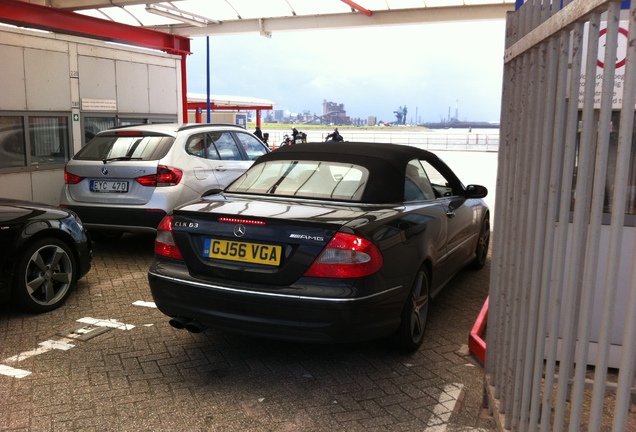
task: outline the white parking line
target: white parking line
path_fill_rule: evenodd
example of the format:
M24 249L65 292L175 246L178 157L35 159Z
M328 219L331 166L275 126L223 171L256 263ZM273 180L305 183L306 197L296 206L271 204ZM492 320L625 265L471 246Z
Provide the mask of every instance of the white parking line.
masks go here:
M448 423L463 389L463 384L454 383L446 386L439 398L438 403L433 409L434 414L428 421L426 429L427 432L446 432L448 427ZM486 432L482 429L468 428L464 428L463 431Z
M64 350L68 350L76 346L71 344L70 344L65 340L60 340L56 341L52 340L48 340L37 344L44 347L49 347L53 349Z
M74 347L74 345L67 343L71 340L64 338L58 340L49 340L37 344L41 346L33 350L23 352L15 356L10 357L3 360L4 363L8 362L10 363L23 361L29 358L45 353L54 349L63 350L67 350Z
M4 359L3 362L8 363L19 362L44 353L52 350L54 348L47 346L42 346L33 350L23 352L17 355Z
M49 340L38 343L39 347L32 350L23 352L17 355L4 359L2 363L11 363L20 362L38 355L54 350L68 350L76 346L68 342L73 342L73 339L67 338L63 338L58 340ZM107 320L103 320L87 317L77 320L77 321L97 327L106 327L124 330L130 330L134 328L134 325L121 323L113 319ZM22 378L31 374L31 372L0 364L0 374L16 378ZM77 336L70 336L77 338L91 330L80 329L76 331Z
M139 300L132 303L133 305L146 307L155 308L157 307L155 303L153 302L148 302L140 300Z
M97 319L89 317L85 317L77 320L79 322L89 324L100 327L107 327L114 328L122 330L132 330L135 326L133 325L121 323L116 320L112 319L102 320L104 319Z
M49 340L39 343L40 347L33 350L23 352L15 356L10 357L3 360L4 363L11 363L20 362L33 357L50 351L55 349L62 350L68 350L74 347L74 345L68 343L69 339L64 338L60 340ZM22 378L31 374L31 372L0 364L0 374L16 378Z
M27 376L31 374L31 372L19 369L13 368L12 367L0 364L0 374L11 377L18 378L22 378Z

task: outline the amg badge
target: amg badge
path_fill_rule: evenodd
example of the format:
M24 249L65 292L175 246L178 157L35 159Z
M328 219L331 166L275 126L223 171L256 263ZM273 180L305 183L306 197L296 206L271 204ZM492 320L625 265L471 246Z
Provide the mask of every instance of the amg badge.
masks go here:
M289 238L301 239L317 241L321 242L324 241L324 237L320 236L313 236L302 234L290 234Z

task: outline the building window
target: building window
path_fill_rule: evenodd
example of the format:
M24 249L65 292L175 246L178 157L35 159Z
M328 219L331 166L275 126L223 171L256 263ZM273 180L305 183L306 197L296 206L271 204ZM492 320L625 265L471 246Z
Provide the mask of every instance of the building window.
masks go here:
M146 124L176 123L178 118L171 116L164 117L160 116L148 118L149 117L121 117L113 115L99 115L97 116L83 116L83 125L84 135L82 145L86 145L98 132L116 127Z
M177 122L177 118L173 116L164 116L142 117L130 117L118 116L118 126L131 126L145 124L156 124L175 123Z
M29 131L30 151L31 158L30 164L36 166L46 164L64 164L69 158L69 120L67 116L48 117L40 116L28 116Z
M0 116L0 169L17 168L22 168L26 166L25 139L23 117L19 116Z
M70 117L66 115L53 116L49 115L0 115L0 168L3 172L12 171L21 171L35 169L45 165L47 169L54 165L59 166L64 164L70 157Z
M115 116L105 116L101 117L83 117L84 125L84 137L83 146L87 143L100 131L113 128L116 124L116 120Z

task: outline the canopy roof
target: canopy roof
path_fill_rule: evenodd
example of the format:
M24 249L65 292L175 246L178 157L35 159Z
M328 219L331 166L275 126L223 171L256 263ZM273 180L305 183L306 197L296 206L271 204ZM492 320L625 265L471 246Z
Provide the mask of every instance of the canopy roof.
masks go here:
M0 0L0 22L9 24L82 36L156 49L182 56L182 63L185 70L185 55L190 54L190 37L245 33L257 33L270 38L274 32L386 25L398 25L430 22L469 21L504 19L507 12L515 9L516 0L263 0L176 0L170 1L142 0ZM271 101L260 100L237 104L237 97L215 97L210 105L217 108L234 109L239 106L248 109L271 109ZM204 102L194 95L186 95L185 77L182 82L184 114L187 118L187 107L200 108ZM82 19L74 18L73 12L85 15Z
M251 107L251 109L272 109L274 102L269 100L251 97L226 95L210 95L210 102L216 107L221 108L225 108L237 106L246 107ZM207 102L207 95L203 94L191 93L187 93L188 104L193 103L194 104Z
M265 1L243 0L177 0L165 2L149 0L30 0L30 2L76 12L128 25L146 27L188 37L199 36L256 32L269 37L273 32L296 30L378 25L394 25L411 23L492 19L504 19L506 12L514 10L516 0L269 0Z

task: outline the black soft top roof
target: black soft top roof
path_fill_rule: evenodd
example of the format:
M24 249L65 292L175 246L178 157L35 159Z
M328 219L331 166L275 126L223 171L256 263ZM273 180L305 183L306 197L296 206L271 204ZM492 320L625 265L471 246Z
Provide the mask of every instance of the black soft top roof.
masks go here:
M257 159L255 165L274 160L300 160L329 161L345 163L353 163L365 167L369 172L369 180L361 201L369 203L390 203L403 201L406 166L411 159L425 159L431 161L439 161L438 157L432 153L418 148L401 145L381 143L339 142L328 143L305 143L282 147Z

